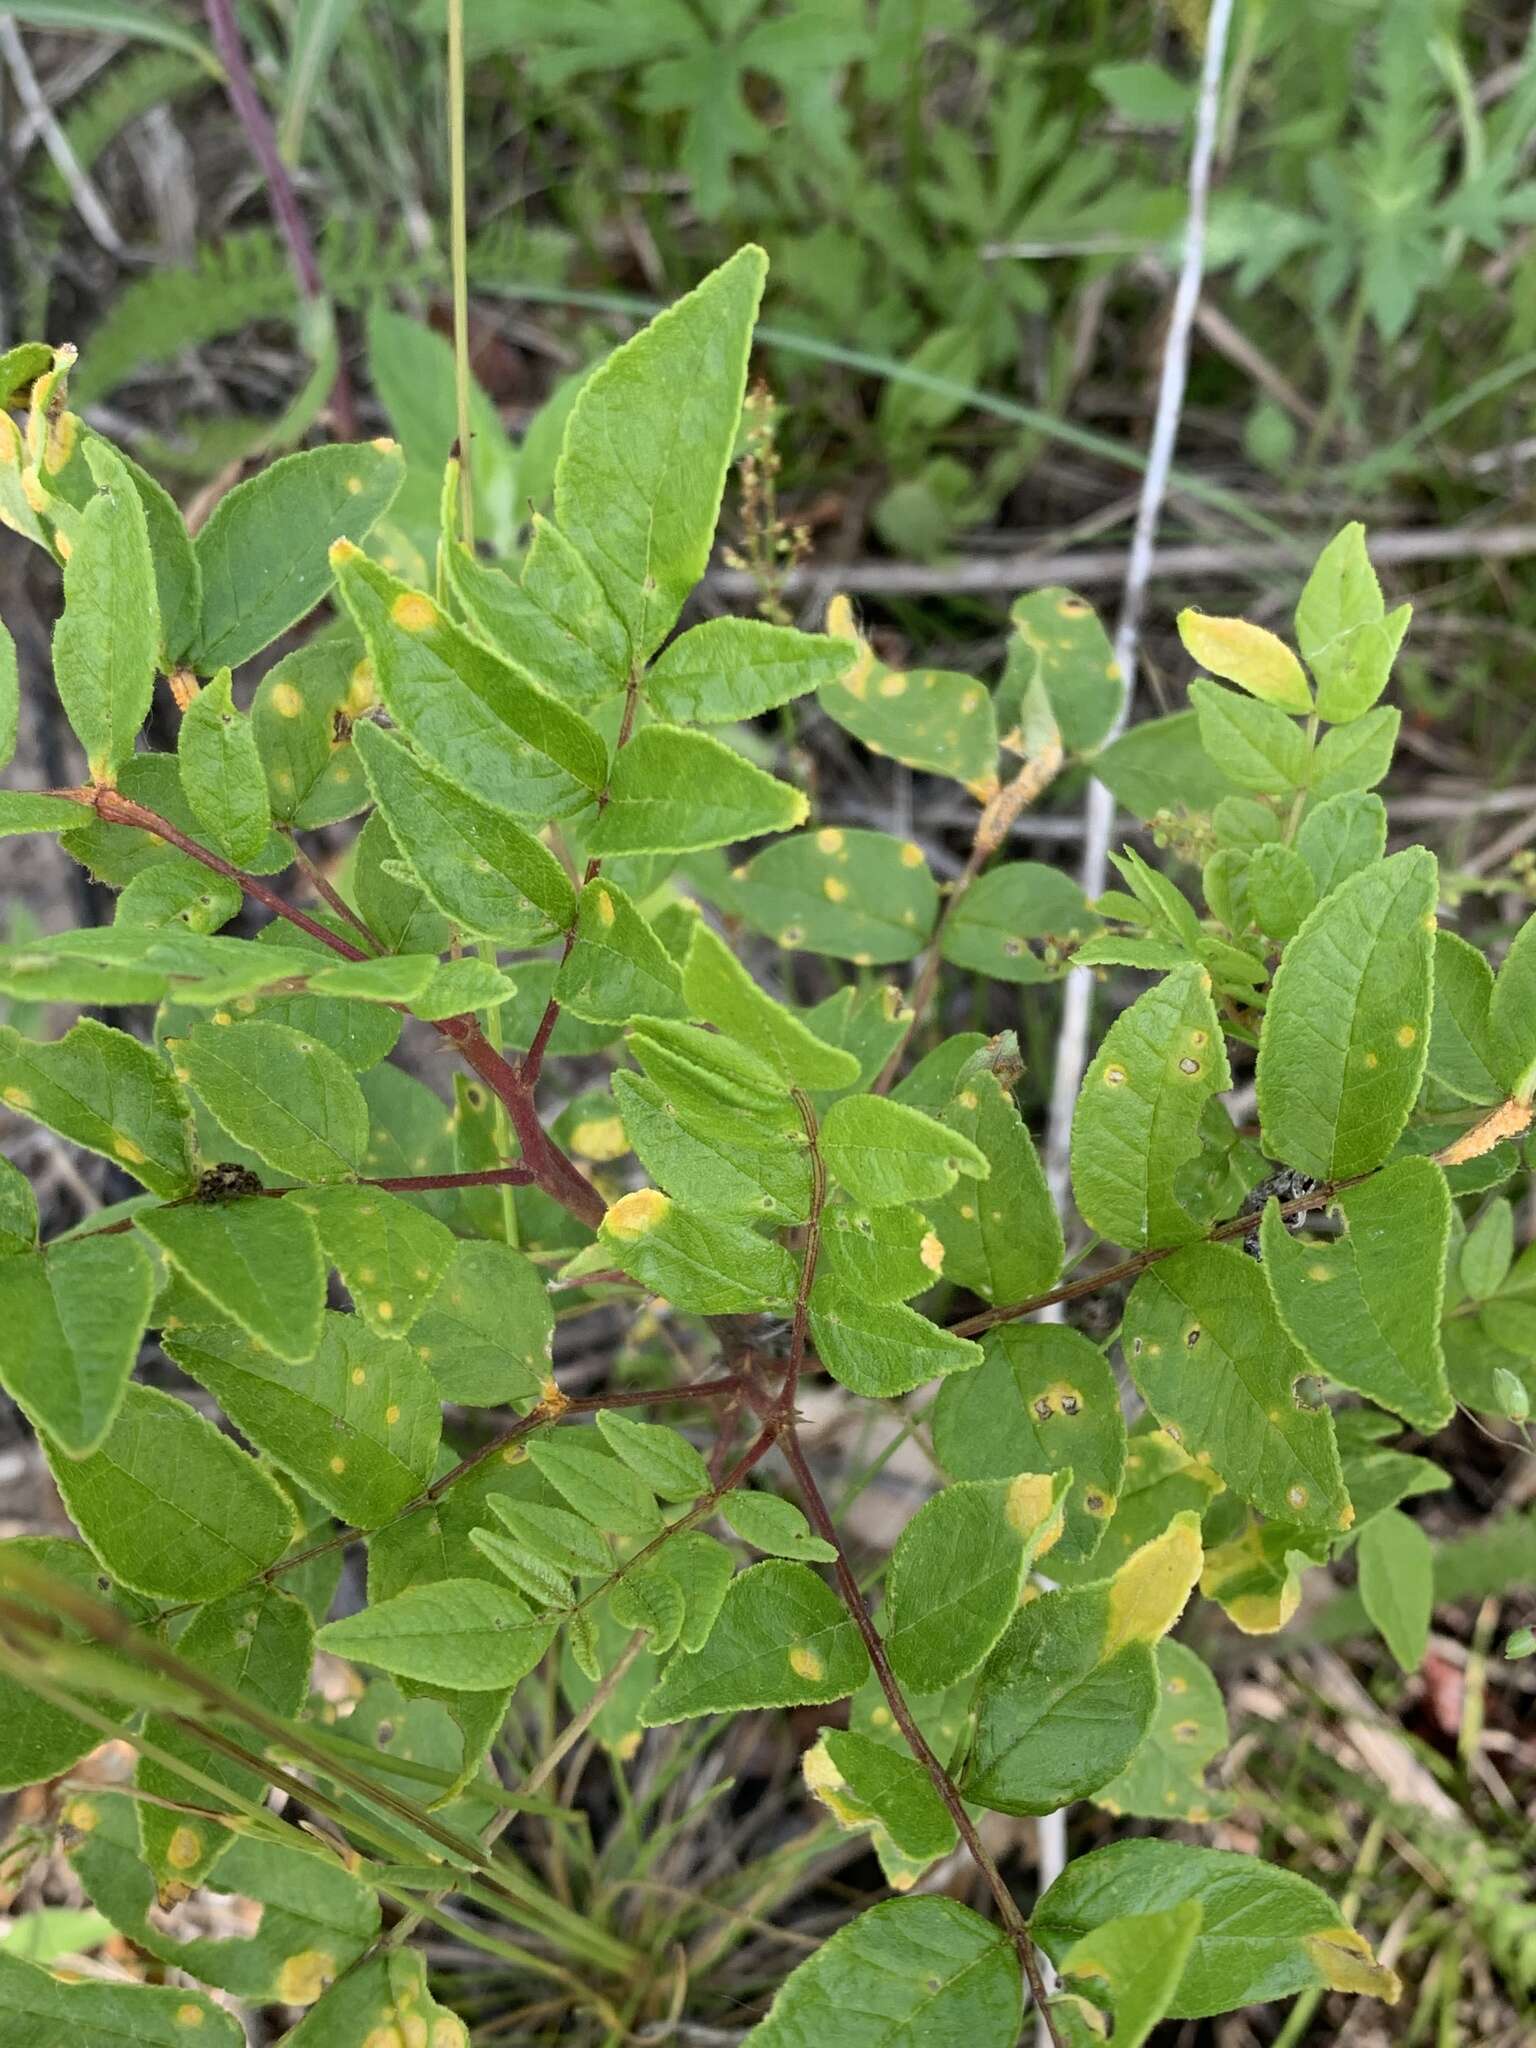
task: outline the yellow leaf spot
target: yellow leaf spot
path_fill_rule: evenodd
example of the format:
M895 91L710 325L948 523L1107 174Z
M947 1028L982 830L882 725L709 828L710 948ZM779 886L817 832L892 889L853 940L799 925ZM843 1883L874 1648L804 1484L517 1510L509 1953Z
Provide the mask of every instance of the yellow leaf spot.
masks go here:
M843 849L845 838L843 831L833 828L825 828L816 833L816 844L821 851L830 854L835 854Z
M973 1205L969 1204L961 1204L959 1212L963 1220L970 1221L975 1219L975 1210Z
M54 538L54 542L61 561L67 563L71 558L73 551L73 543L69 535L61 530L56 530Z
M429 598L417 592L404 592L393 601L390 610L392 621L408 633L424 632L436 626L440 619L437 608Z
M615 1758L622 1763L631 1761L638 1752L641 1745L642 1735L638 1729L633 1729L626 1732L612 1747Z
M914 869L923 865L924 858L920 848L914 843L909 841L902 844L900 851L900 858L903 865Z
M362 479L354 474L346 478L345 486L349 494L355 495L360 494L363 488Z
M812 1682L819 1681L825 1674L825 1662L815 1650L803 1645L796 1645L789 1650L789 1662L792 1669L798 1676Z
M212 1020L217 1026L229 1026L234 1021L230 1011L221 1009L214 1013Z
M381 1321L388 1321L393 1319L395 1312L393 1303L386 1299L379 1301L376 1305L376 1314Z
M1051 1518L1056 1488L1054 1475L1024 1473L1016 1476L1008 1485L1004 1510L1009 1525L1026 1540L1034 1537ZM1056 1503L1058 1527L1053 1531L1048 1526L1036 1547L1041 1554L1049 1549L1060 1533L1060 1503Z
M201 2007L189 2002L178 2007L175 2016L177 2024L190 2028L200 2027L204 2022L205 2014Z
M611 1161L623 1156L629 1148L627 1137L622 1120L617 1116L585 1119L574 1126L571 1136L571 1148L580 1156L599 1162Z
M363 2048L404 2048L404 2041L399 2029L391 2024L385 2024L372 2029L364 2039Z
M624 1195L607 1209L602 1226L604 1233L623 1243L634 1243L659 1226L665 1219L672 1205L669 1197L656 1188L643 1188Z
M1368 1050L1364 1055L1364 1065L1369 1069L1373 1070L1379 1066L1378 1054Z
M391 1404L386 1408L385 1417L387 1425L392 1426L398 1424L402 1411L398 1404Z
M607 890L599 888L594 898L599 919L604 928L613 926L616 916L616 909L611 896Z
M334 1474L340 1475L346 1468L346 1459L338 1454L329 1459L329 1469Z
M858 638L851 601L845 594L835 594L829 600L825 617L825 631L829 637L847 640Z
M305 1950L289 1956L278 1975L277 1994L281 2002L300 2006L313 2004L335 1979L337 1968L334 1955L321 1950Z
M289 719L299 718L304 708L304 700L298 689L289 682L279 682L273 686L271 693L271 704L280 716Z
M1417 1037L1417 1029L1412 1025L1406 1023L1399 1027L1395 1035L1398 1045L1405 1048L1412 1046L1415 1042Z
M823 878L822 888L824 895L833 903L841 903L847 899L849 892L847 884L835 875L829 875Z
M1294 1484L1287 1489L1286 1497L1288 1505L1298 1511L1305 1508L1309 1497L1307 1489L1299 1484Z
M1104 1085L1111 1087L1118 1087L1125 1084L1127 1077L1124 1069L1116 1065L1111 1064L1104 1069L1103 1078Z
M934 1232L930 1231L924 1235L919 1247L919 1258L926 1269L936 1274L942 1271L944 1252L944 1245Z
M29 1092L19 1086L13 1084L5 1087L0 1093L7 1104L20 1109L31 1108L32 1100Z
M967 1089L960 1093L958 1099L962 1107L972 1110L979 1108L979 1098L975 1090Z
M891 673L884 676L878 686L878 691L881 698L892 699L902 696L908 688L908 679L906 675L898 673Z
M365 1369L357 1367L352 1370L350 1375L351 1383L358 1386L365 1384L366 1378Z
M63 1818L67 1824L83 1834L91 1832L97 1825L99 1817L96 1807L87 1799L78 1798L69 1802L64 1810Z
M1177 1620L1200 1577L1203 1556L1198 1515L1188 1509L1176 1516L1161 1535L1136 1550L1114 1576L1108 1591L1108 1615L1102 1656L1106 1660L1127 1643L1138 1642L1154 1643L1162 1638Z
M120 1159L129 1164L144 1163L147 1155L135 1142L121 1134L114 1134L113 1151Z
M178 1826L171 1836L166 1853L167 1862L175 1869L187 1869L193 1867L200 1859L203 1852L203 1838L200 1831L186 1826Z

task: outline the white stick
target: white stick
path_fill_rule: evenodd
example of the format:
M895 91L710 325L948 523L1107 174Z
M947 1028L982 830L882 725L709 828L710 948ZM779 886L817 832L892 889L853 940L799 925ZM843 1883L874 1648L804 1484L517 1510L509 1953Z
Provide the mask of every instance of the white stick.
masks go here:
M1202 282L1209 183L1218 125L1221 82L1233 0L1214 0L1208 19L1188 185L1187 220L1181 264L1166 338L1154 425L1133 535L1114 649L1126 685L1118 729L1126 720L1135 687L1139 629L1185 392L1190 336ZM1068 1195L1071 1123L1086 1061L1093 974L1081 968L1067 977L1047 1128L1046 1171L1056 1202L1064 1207ZM1116 805L1110 790L1096 778L1089 785L1080 883L1090 900L1103 892ZM1042 1894L1065 1866L1065 1816L1059 1812L1043 1817L1036 1828L1040 1888ZM1043 2015L1037 2023L1037 2048L1050 2048L1050 2032Z
M120 254L124 245L100 193L79 162L33 70L24 43L10 14L0 15L0 50L23 106L40 134L47 150L68 189L82 221L96 242L110 253Z

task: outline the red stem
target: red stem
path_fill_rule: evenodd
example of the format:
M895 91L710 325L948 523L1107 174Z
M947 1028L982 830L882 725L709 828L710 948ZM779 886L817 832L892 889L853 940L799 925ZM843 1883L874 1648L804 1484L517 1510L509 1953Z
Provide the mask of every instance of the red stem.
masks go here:
M229 100L263 173L278 222L302 296L313 302L327 296L311 237L264 104L256 88L236 21L232 0L205 0L205 10L217 54L225 71ZM358 431L351 388L345 365L339 357L330 406L339 439L354 440Z
M956 1785L920 1730L901 1691L836 1528L802 1450L794 1427L787 1429L779 1440L813 1528L836 1551L834 1574L840 1596L858 1630L889 1709L911 1751L927 1773L992 1894L1005 1929L1015 1947L1037 2009L1056 2048L1063 2047L1047 2003L1047 1994L1027 1922L990 1854L981 1841Z

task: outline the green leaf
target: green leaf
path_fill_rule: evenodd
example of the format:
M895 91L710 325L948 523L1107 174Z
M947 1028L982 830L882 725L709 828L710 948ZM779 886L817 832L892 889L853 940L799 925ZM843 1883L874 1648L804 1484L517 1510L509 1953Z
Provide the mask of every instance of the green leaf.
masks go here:
M27 1179L10 1159L0 1156L0 1253L25 1252L35 1249L38 1237L38 1215L36 1199Z
M1514 1254L1514 1225L1512 1208L1508 1201L1496 1198L1488 1203L1462 1245L1458 1262L1461 1285L1473 1300L1481 1301L1497 1293L1509 1274Z
M665 1188L682 1192L696 1209L715 1217L751 1217L781 1224L804 1220L810 1209L810 1165L804 1154L779 1151L748 1116L726 1110L695 1114L668 1101L664 1087L623 1070L614 1078L614 1094L629 1143L648 1173Z
M1431 1544L1421 1525L1394 1507L1370 1520L1361 1532L1357 1547L1360 1597L1368 1616L1380 1633L1404 1673L1416 1672L1425 1655L1434 1600L1434 1570Z
M251 704L250 721L267 784L273 818L301 829L316 829L352 816L367 803L367 789L350 743L351 722L373 702L373 684L366 663L356 663L357 643L349 637L314 641L283 656L262 678Z
M217 69L213 54L206 42L160 6L146 5L143 0L18 0L12 11L18 19L41 27L70 32L118 35L156 44L194 58L216 77Z
M1025 1299L1052 1286L1060 1274L1063 1252L1061 1222L1032 1141L1016 1107L1007 1080L1012 1049L1006 1036L982 1049L957 1075L956 1091L946 1106L925 1104L986 1156L990 1170L985 1191L961 1184L929 1206L928 1215L943 1246L944 1274L992 1303Z
M782 1497L762 1490L740 1487L726 1495L719 1512L737 1537L767 1555L809 1562L834 1562L837 1555L835 1547L813 1534L802 1512Z
M859 1293L830 1279L814 1284L810 1301L810 1325L815 1351L830 1374L855 1393L876 1398L890 1398L943 1375L971 1370L982 1362L978 1346L952 1335L902 1303L871 1303Z
M660 1497L669 1501L691 1501L709 1491L711 1483L707 1466L698 1450L675 1430L637 1420L618 1411L602 1411L596 1418L597 1428L619 1460Z
M200 1608L176 1641L176 1656L267 1713L285 1718L298 1716L307 1698L313 1655L313 1628L303 1605L276 1585L259 1583ZM141 1919L153 1893L151 1879L197 1886L235 1838L228 1829L154 1805L141 1805L136 1828L125 1800L129 1856L141 1845L148 1865ZM147 1746L165 1751L249 1801L263 1798L267 1785L260 1773L196 1738L179 1720L151 1715L144 1726ZM147 1752L140 1757L136 1777L140 1789L158 1798L183 1803L189 1796L189 1780ZM88 1856L77 1865L88 1890L121 1928L118 1908L97 1893ZM154 1934L130 1927L126 1931L153 1953L158 1952ZM246 1990L248 1996L278 1996L276 1985ZM189 1963L208 1982L226 1982L225 1976L198 1971ZM206 1805L206 1795L199 1789L195 1802ZM289 1883L300 1873L290 1868Z
M378 1601L361 1612L325 1625L317 1634L317 1645L332 1654L411 1678L469 1692L502 1691L519 1683L542 1657L555 1633L555 1622L535 1619L527 1604L507 1587L481 1580L449 1578Z
M1031 861L1012 861L981 876L958 899L939 936L942 955L951 964L1007 982L1031 983L1054 979L1054 972L1026 943L1031 939L1071 940L1097 930L1098 921L1076 883L1056 869Z
M1341 1920L1337 1909L1317 1885L1258 1857L1151 1838L1119 1841L1073 1860L1041 1899L1031 1923L1038 1939L1058 1966L1073 1944L1122 1917L1199 1901L1203 1919L1167 2014L1174 2018L1200 2018L1272 2001L1314 1986L1364 1991L1391 2001L1397 1996L1397 1978L1374 1962L1363 1938Z
M676 1654L642 1708L643 1725L658 1726L708 1713L831 1702L854 1691L870 1669L857 1629L835 1593L804 1563L769 1559L738 1574L731 1580L713 1630L699 1652Z
M820 709L877 755L889 756L914 768L961 782L981 794L995 778L999 742L991 698L984 686L965 675L931 668L901 672L886 669L862 641L856 656L844 645L844 677L825 683L817 695Z
M819 1145L829 1174L856 1199L876 1207L941 1197L954 1187L960 1174L984 1180L991 1170L985 1154L966 1137L907 1105L879 1096L847 1096L833 1104L821 1126Z
M1010 1481L951 1484L925 1504L905 1526L891 1554L881 1623L891 1667L901 1686L919 1693L941 1691L973 1673L992 1650L1018 1608L1024 1577L1032 1558L1059 1537L1069 1475L1024 1474Z
M229 668L225 667L202 689L183 713L178 739L178 756L184 793L216 849L237 864L259 854L271 828L271 817L265 773L251 723L233 705Z
M1220 1688L1208 1667L1184 1644L1168 1636L1157 1644L1158 1707L1149 1733L1124 1770L1093 1794L1095 1804L1113 1815L1137 1815L1165 1823L1176 1820L1200 1826L1226 1807L1226 1796L1206 1785L1205 1766L1229 1744L1228 1722Z
M912 1209L887 1207L873 1210L838 1201L824 1210L817 1275L846 1292L860 1294L872 1302L901 1302L928 1291L943 1270L944 1247L923 1216Z
M1113 2015L1115 2048L1140 2048L1169 2007L1202 1923L1203 1913L1199 1900L1187 1900L1170 1911L1131 1915L1105 1923L1074 1944L1061 1961L1064 1978L1086 1980L1094 2003L1108 2004Z
M705 569L741 413L749 345L768 261L761 250L749 244L606 360L585 383L571 412L555 474L555 515L560 528L588 560L628 634L632 661L643 662L664 638Z
M1095 772L1121 803L1139 817L1149 820L1165 809L1174 812L1211 812L1220 801L1237 793L1240 786L1205 750L1196 712L1185 712L1140 723L1113 740L1094 760Z
M431 901L464 931L521 945L535 943L551 929L564 929L574 916L574 890L557 858L510 816L458 788L377 727L366 723L358 728L355 741L372 792L408 862Z
M265 956L281 964L286 974L301 970L312 992L265 998L252 1009L235 999L240 1012L285 1027L332 1050L350 1071L358 1074L378 1064L393 1048L399 1036L401 1018L379 1004L337 999L322 994L316 984L329 974L338 956L313 936L276 921L259 935L256 948L241 947L255 969ZM211 1007L199 991L173 987L173 992L203 1008ZM290 933L294 944L286 938L268 938L271 933ZM341 921L321 919L331 929ZM347 963L357 968L369 963ZM166 1035L175 1036L174 1024Z
M1295 616L1297 643L1318 684L1317 710L1322 718L1336 725L1357 719L1380 697L1412 612L1407 604L1387 616L1380 588L1366 550L1364 526L1351 521L1325 546L1301 593Z
M160 1056L137 1040L92 1018L80 1019L61 1040L34 1045L9 1026L0 1026L0 1101L81 1146L109 1158L156 1194L171 1200L187 1192L194 1178L191 1117L187 1101Z
M959 1785L966 1796L996 1811L1041 1815L1100 1788L1126 1766L1149 1730L1157 1707L1156 1643L1176 1621L1199 1577L1202 1556L1198 1516L1185 1512L1123 1564L1113 1579L1098 1585L1047 1592L1019 1610L983 1669L975 1699L976 1730Z
M1422 1081L1429 1035L1437 871L1433 854L1416 846L1352 877L1319 904L1289 944L1276 974L1262 1029L1256 1076L1264 1150L1319 1180L1347 1177L1378 1165L1389 1155L1404 1127Z
M403 445L412 476L435 491L458 435L452 343L423 322L394 312L377 300L367 311L366 336L370 377L391 425ZM512 550L520 517L516 455L496 407L479 382L471 376L467 391L469 434L465 455L471 470L477 521L493 553L500 555Z
M1434 997L1427 1071L1431 1079L1467 1103L1493 1104L1503 1089L1493 1069L1501 1063L1490 1032L1489 1008L1495 980L1485 955L1454 932L1442 930L1436 932L1433 971Z
M0 2022L37 2048L120 2048L129 2041L137 2048L185 2048L189 2030L188 2013L198 2013L198 2048L240 2048L246 2037L238 2019L204 1994L181 1987L162 1987L89 1979L70 1982L8 1952L8 1945L0 1945ZM26 7L35 8L39 0L23 0ZM137 18L138 7L123 10Z
M35 832L69 831L80 826L82 807L69 800L26 791L0 790L0 838Z
M386 442L313 448L278 460L221 497L194 542L203 588L202 620L195 665L202 674L241 664L314 609L332 585L328 551L337 541L360 542L394 499L406 471L400 449Z
M898 1858L925 1866L950 1851L958 1838L955 1823L923 1766L913 1757L894 1752L876 1739L851 1730L825 1729L814 1747L801 1760L807 1789L827 1806L842 1827L855 1828L873 1824L877 1848L884 1864L887 1846Z
M361 1169L369 1132L368 1106L355 1079L335 1051L287 1026L260 1019L233 1024L201 1023L173 1048L178 1067L212 1114L229 1134L278 1170L300 1180L327 1181L348 1178Z
M346 1972L308 2012L284 2042L284 2048L368 2048L368 2035L382 2031L386 2040L391 2029L405 2042L414 2023L429 2025L431 2048L469 2048L469 2036L462 2021L433 1998L428 1987L425 1958L405 1949L376 1955Z
M1358 790L1311 802L1296 836L1296 847L1311 872L1320 899L1351 876L1378 863L1385 852L1387 821L1385 806L1378 795Z
M1190 1455L1206 1460L1231 1489L1269 1517L1310 1527L1347 1528L1352 1520L1328 1411L1305 1398L1309 1361L1289 1339L1275 1311L1257 1264L1231 1245L1192 1245L1142 1273L1126 1305L1122 1339L1131 1374L1152 1412Z
M0 621L0 767L8 766L16 751L19 711L19 683L15 643L8 629Z
M437 1386L410 1346L373 1336L358 1317L327 1312L320 1341L312 1356L298 1364L285 1364L235 1330L213 1327L166 1334L165 1348L186 1373L208 1389L245 1436L334 1514L363 1528L379 1527L418 1495L432 1478L441 1425Z
M567 1429L531 1442L528 1453L533 1466L569 1506L605 1533L649 1539L659 1533L662 1521L651 1488L610 1451L604 1438L594 1430Z
M293 1201L256 1198L146 1210L136 1217L137 1226L167 1257L176 1271L223 1316L231 1319L268 1351L294 1364L311 1358L320 1340L326 1288L326 1264L312 1218Z
M72 1462L45 1438L54 1481L77 1528L107 1571L133 1590L174 1601L211 1599L251 1580L285 1551L295 1532L290 1502L257 1463L186 1403L152 1388L130 1383L107 1437L86 1459Z
M1126 1466L1126 1433L1115 1376L1104 1356L1082 1333L1063 1325L1013 1323L996 1327L983 1340L984 1361L979 1369L944 1382L933 1415L934 1449L943 1468L957 1480L997 1480L1044 1472L1070 1474L1061 1541L1052 1549L1058 1560L1092 1557L1116 1508Z
M504 1525L516 1547L566 1574L579 1573L606 1577L613 1570L613 1557L606 1539L584 1518L561 1508L517 1500L503 1493L492 1493L486 1503ZM680 1539L670 1539L667 1550Z
M1272 706L1198 679L1190 685L1189 695L1197 714L1201 744L1223 773L1240 787L1264 793L1286 794L1307 783L1309 746L1302 729L1285 713Z
M108 1430L136 1360L155 1291L155 1274L151 1262L133 1236L101 1236L61 1242L39 1251L24 1251L0 1257L0 1315L7 1333L0 1365L0 1382L38 1429L53 1436L67 1456L81 1456L95 1449Z
M1012 2048L1020 2027L1021 1988L1018 1962L1006 1935L971 1910L947 1898L892 1899L863 1912L828 1939L784 1981L766 2018L746 2038L745 2048L823 2048L834 2040L846 2048Z
M384 708L433 767L460 789L499 809L543 822L582 809L607 780L607 750L596 729L527 674L449 621L434 603L351 548L340 547L333 557L340 592L367 644Z
M724 942L700 919L696 924L683 972L683 991L689 1016L717 1027L723 1033L757 1049L797 1087L808 1090L846 1087L857 1083L861 1069L856 1057L817 1038L798 1016L762 991Z
M1313 799L1319 801L1341 794L1371 789L1384 778L1391 766L1402 716L1396 707L1378 707L1345 729L1335 729L1323 735L1313 755L1311 781Z
M867 965L909 960L921 950L936 922L939 905L937 886L918 845L880 833L829 827L782 840L756 856L734 881L729 907L785 948L823 954Z
M1193 1458L1174 1439L1148 1419L1128 1438L1122 1491L1100 1546L1086 1562L1073 1557L1065 1541L1053 1551L1049 1576L1070 1587L1096 1582L1165 1528L1174 1514L1188 1509L1203 1516L1225 1487L1209 1465Z
M626 893L602 877L585 884L576 904L573 946L558 967L553 992L563 1007L590 1022L623 1025L638 1013L678 1019L688 1016L679 969Z
M63 572L64 610L52 639L55 681L69 723L85 751L92 782L116 782L116 771L133 752L136 735L149 712L160 633L153 564L143 507L124 466L109 445L93 437L84 454L98 488L85 507Z
M1020 708L1016 695L1028 704L1031 691L1043 699L1068 753L1089 753L1106 742L1124 702L1124 680L1103 626L1089 602L1061 586L1048 586L1017 598L1009 612L1013 630L999 705L1015 716Z
M1282 1322L1315 1371L1391 1409L1426 1434L1446 1426L1453 1411L1439 1338L1451 1204L1443 1172L1427 1159L1401 1159L1335 1199L1344 1227L1340 1237L1291 1236L1274 1201L1267 1206L1260 1231L1264 1274Z
M613 613L601 584L578 550L546 518L536 513L520 584L450 539L442 547L447 583L469 623L495 649L576 706L586 706L624 690L630 666L628 639L623 624Z
M110 450L127 473L137 493L145 516L156 585L159 630L158 665L168 674L183 662L197 635L202 605L201 578L196 555L179 506L166 489L120 449Z
M38 1784L61 1774L104 1740L100 1728L42 1697L25 1684L21 1655L8 1650L7 1668L0 1670L0 1791ZM8 1601L28 1610L48 1610L36 1590L15 1582L6 1569L12 1560L29 1569L44 1571L80 1592L125 1609L131 1604L103 1577L93 1556L81 1542L55 1537L13 1537L0 1541L0 1584ZM127 1720L134 1707L127 1701L92 1695L81 1701L114 1724ZM74 1646L91 1640L86 1626L67 1615L52 1611L59 1643Z
M549 1375L554 1317L547 1289L536 1268L521 1254L502 1244L459 1242L442 1283L414 1325L411 1346L430 1369L442 1400L487 1407L519 1403L538 1397L543 1380Z
M736 1221L684 1209L659 1190L646 1187L619 1198L606 1212L597 1237L609 1260L678 1307L705 1315L745 1313L786 1304L794 1297L798 1269L787 1250Z
M456 1240L448 1227L396 1195L379 1188L339 1186L297 1194L269 1207L297 1207L313 1219L326 1257L338 1271L364 1321L376 1336L403 1338L437 1291L457 1253Z
M1294 848L1275 844L1256 847L1249 856L1246 871L1247 900L1252 920L1267 935L1282 942L1291 938L1314 908L1319 891L1304 857Z
M1488 1008L1488 1035L1495 1071L1503 1087L1528 1099L1536 1066L1536 915L1526 920L1510 946L1494 982Z
M1208 1102L1231 1085L1231 1075L1206 969L1191 964L1144 993L1112 1023L1085 1078L1073 1120L1071 1162L1074 1195L1084 1219L1099 1233L1126 1247L1177 1244L1200 1236L1212 1220L1189 1173L1203 1151L1201 1124Z
M729 746L707 734L687 728L659 724L643 727L616 758L609 786L610 801L592 828L588 846L595 855L682 853L721 846L801 825L809 807L803 793L757 768Z
M646 701L661 719L676 723L720 724L752 718L835 680L849 664L849 650L843 641L754 620L726 617L704 621L673 640L647 672L644 687Z

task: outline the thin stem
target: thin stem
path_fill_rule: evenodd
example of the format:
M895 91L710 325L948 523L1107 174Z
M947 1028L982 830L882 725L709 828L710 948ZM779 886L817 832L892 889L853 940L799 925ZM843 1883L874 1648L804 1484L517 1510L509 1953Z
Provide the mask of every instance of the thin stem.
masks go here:
M278 222L302 296L311 302L324 301L326 293L312 240L269 117L254 83L235 16L233 0L205 0L205 10L215 48L226 73L228 97L263 173ZM358 430L350 383L344 363L338 356L331 406L337 434L343 441L355 438Z
M1050 2012L1042 1974L1027 1922L989 1851L982 1842L957 1787L922 1733L900 1689L834 1523L801 1448L793 1426L781 1437L781 1448L799 1489L807 1516L818 1534L836 1551L834 1574L840 1596L857 1628L890 1711L912 1753L922 1765L954 1821L959 1834L991 1892L1001 1920L1017 1952L1035 2004L1056 2048L1063 2047Z
M806 1133L812 1174L811 1204L800 1274L793 1311L787 1373L779 1399L782 1412L787 1417L792 1414L799 1377L806 1358L809 1302L819 1259L827 1182L825 1163L819 1149L819 1125L812 1101L797 1087L791 1092Z
M300 843L292 827L284 827L283 834L291 848L297 863L316 892L332 911L359 934L374 954L381 954L387 950L364 920L340 894L308 852Z
M525 1166L512 1165L500 1168L441 1174L361 1178L350 1185L375 1187L390 1193L421 1193L483 1187L511 1187L530 1184L534 1177ZM78 1231L70 1234L69 1242L85 1238L124 1233L135 1227L136 1216L129 1216L92 1231ZM252 1189L249 1196L236 1199L264 1198L275 1199L313 1191L304 1184L290 1187ZM169 1209L197 1204L202 1198L196 1192L155 1206Z
M463 0L448 0L447 17L448 122L450 155L450 235L461 524L462 540L472 551L474 544L474 515L471 467L470 377L468 332L467 225Z

